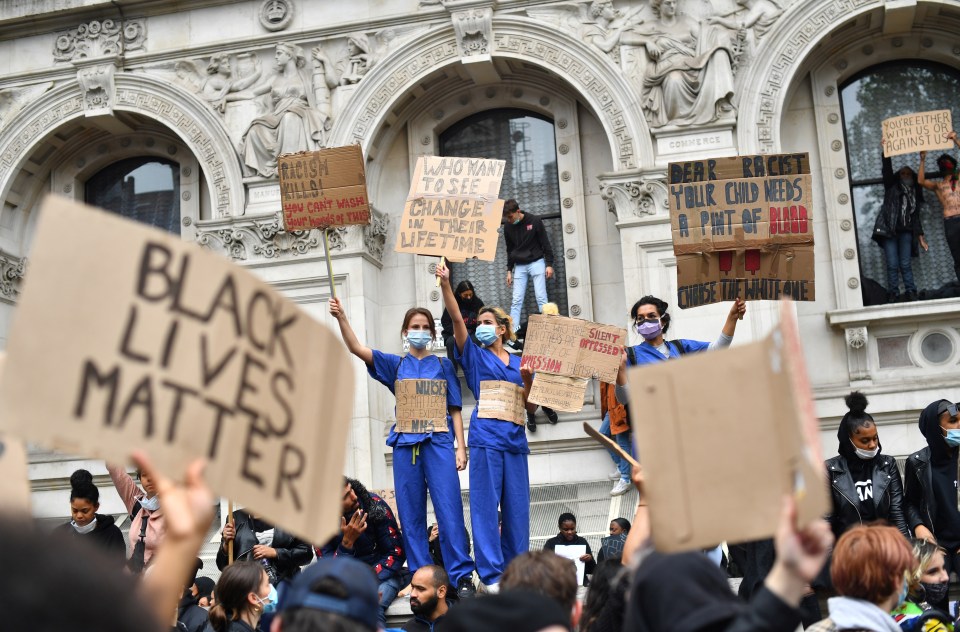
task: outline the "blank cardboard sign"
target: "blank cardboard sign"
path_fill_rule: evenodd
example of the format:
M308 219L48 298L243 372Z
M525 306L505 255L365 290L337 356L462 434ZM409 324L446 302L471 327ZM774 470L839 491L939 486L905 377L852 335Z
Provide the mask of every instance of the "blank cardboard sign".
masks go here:
M792 494L797 500L799 523L806 524L830 511L827 488L819 447L818 430L791 303L781 301L781 324L763 341L705 353L689 354L677 360L629 369L630 408L637 446L646 476L646 486L654 543L658 551L671 552L709 548L725 541L733 543L772 537L777 529L784 494Z
M6 432L62 451L124 462L135 447L147 451L159 470L171 476L181 475L188 460L207 458L206 479L215 490L307 540L322 543L339 529L343 465L355 383L347 353L336 336L262 281L224 259L176 237L52 195L44 200L31 254L31 264L9 335L7 367L0 382L0 423ZM77 249L78 239L88 245Z

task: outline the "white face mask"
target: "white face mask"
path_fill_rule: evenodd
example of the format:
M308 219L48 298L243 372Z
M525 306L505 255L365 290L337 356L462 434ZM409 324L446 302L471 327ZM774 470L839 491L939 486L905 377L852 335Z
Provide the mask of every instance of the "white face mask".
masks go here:
M142 508L152 512L157 511L160 507L160 501L158 496L154 496L152 498L142 497L139 501Z
M860 459L864 460L868 460L872 459L876 457L880 450L879 445L872 450L866 450L858 448L854 445L856 454Z
M91 532L95 529L96 525L96 517L91 522L83 526L79 526L75 521L71 521L70 524L78 534L87 534Z

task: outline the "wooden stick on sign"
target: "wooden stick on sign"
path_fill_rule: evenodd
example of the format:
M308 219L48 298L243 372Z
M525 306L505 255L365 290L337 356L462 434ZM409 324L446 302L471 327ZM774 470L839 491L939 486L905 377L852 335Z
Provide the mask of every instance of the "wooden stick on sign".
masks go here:
M235 533L233 538L230 539L227 544L228 560L228 565L232 565L234 561L234 551ZM227 522L232 526L234 525L233 506L232 500L228 502L228 515Z
M331 298L337 298L336 295L334 279L330 254L330 249L328 235L329 228L324 228L323 233L324 237L325 255L331 294Z
M583 428L585 432L603 446L617 453L622 458L628 462L633 466L640 466L639 462L622 449L618 444L600 433L586 422L583 422Z
M438 267L446 266L445 265L446 262L445 257L441 256L438 265ZM441 278L437 275L436 282L436 286L439 287L441 283Z

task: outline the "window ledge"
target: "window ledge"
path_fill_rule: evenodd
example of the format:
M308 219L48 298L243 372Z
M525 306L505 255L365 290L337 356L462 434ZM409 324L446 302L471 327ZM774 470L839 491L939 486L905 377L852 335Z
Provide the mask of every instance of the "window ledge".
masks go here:
M895 324L905 322L919 322L953 320L960 319L960 298L948 298L913 302L829 311L826 315L829 325L836 329L847 329L853 327L861 327L876 324Z

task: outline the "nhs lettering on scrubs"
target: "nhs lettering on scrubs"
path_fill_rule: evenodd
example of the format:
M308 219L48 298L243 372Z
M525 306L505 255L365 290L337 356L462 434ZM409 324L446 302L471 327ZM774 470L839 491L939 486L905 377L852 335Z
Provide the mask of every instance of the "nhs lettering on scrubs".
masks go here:
M447 385L446 394L447 406L462 407L460 384L453 365L448 359L429 355L421 360L409 355L403 357L374 350L373 354L374 360L373 365L367 365L368 373L376 380L386 386L395 394L395 382L401 380L445 380ZM447 413L447 427L445 432L398 433L395 424L388 437L387 444L393 447L419 444L428 439L439 445L453 445L454 439L452 420Z

